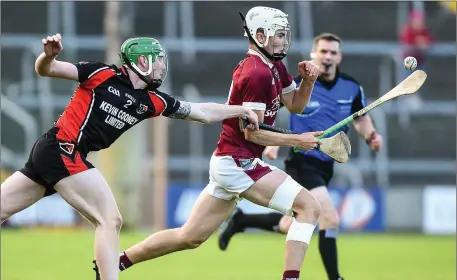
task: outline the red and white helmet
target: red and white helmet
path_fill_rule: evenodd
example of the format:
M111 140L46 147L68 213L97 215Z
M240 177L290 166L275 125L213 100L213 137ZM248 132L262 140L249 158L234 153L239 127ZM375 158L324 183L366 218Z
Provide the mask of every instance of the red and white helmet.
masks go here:
M278 9L268 7L258 6L250 9L244 18L242 14L240 13L244 22L245 35L253 40L259 49L264 53L264 48L268 45L270 37L280 36L284 36L283 45L275 48L272 55L268 53L267 57L273 60L280 60L285 57L290 47L291 39L291 32L287 14ZM265 43L261 43L256 39L256 34L259 29L263 29L264 35L267 37Z

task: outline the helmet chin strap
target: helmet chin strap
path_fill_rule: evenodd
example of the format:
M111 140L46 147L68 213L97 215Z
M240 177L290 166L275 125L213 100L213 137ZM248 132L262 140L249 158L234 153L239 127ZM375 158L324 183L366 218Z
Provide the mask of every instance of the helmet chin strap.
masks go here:
M286 54L282 53L273 53L273 55L272 55L266 51L264 47L260 47L251 35L248 28L247 29L246 21L244 16L240 11L239 14L243 22L243 27L249 39L250 38L252 40L261 53L267 57L269 59L273 61L279 61L286 57ZM265 45L268 44L268 38L267 36L267 40Z
M145 82L148 86L147 88L150 90L154 90L160 87L162 80L160 79L154 79L150 81L145 77L148 75L153 71L152 60L152 56L149 56L149 67L148 72L144 72L139 69L136 65L131 63L127 58L126 54L125 53L121 53L122 56L124 60L127 64L128 68L132 70L141 80Z

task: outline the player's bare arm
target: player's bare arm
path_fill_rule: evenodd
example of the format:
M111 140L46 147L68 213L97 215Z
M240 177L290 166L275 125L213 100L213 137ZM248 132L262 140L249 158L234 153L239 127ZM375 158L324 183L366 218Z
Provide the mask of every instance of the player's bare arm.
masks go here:
M43 52L37 59L35 63L35 70L38 75L45 77L50 77L66 79L71 80L78 81L78 71L75 65L71 63L62 61L55 60L59 53L63 50L62 40L61 35L57 33L42 40L43 46Z
M262 130L244 130L245 140L264 146L280 146L295 147L299 147L305 150L311 150L316 147L319 141L316 137L323 132L313 132L301 134L284 134ZM263 122L264 111L255 110L260 122Z
M359 135L365 139L368 139L369 137L375 130L371 117L369 115L365 115L365 116L360 117L353 121L354 128Z
M377 134L371 118L369 115L364 115L354 120L353 124L354 128L360 136L364 138L369 146L373 150L377 152L380 150L382 143L382 136L379 134Z
M284 93L281 97L282 102L288 110L292 113L298 114L302 113L304 109L307 105L310 99L314 85L314 83L318 77L319 73L319 68L311 61L303 61L298 64L298 70L302 80L299 87L288 93Z
M180 106L178 110L174 113L168 116L168 117L176 119L183 119L200 122L206 124L213 123L221 121L225 119L234 118L238 118L247 119L251 125L250 128L258 129L258 117L256 113L249 109L245 107L241 106L229 105L214 103L195 103L180 101Z

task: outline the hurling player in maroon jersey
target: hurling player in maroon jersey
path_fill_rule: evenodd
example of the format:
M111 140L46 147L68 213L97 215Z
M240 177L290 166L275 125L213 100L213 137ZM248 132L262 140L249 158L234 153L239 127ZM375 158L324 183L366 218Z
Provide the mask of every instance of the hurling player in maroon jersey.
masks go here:
M119 271L119 233L122 223L121 215L108 185L103 176L86 158L89 152L107 148L126 131L143 120L160 116L209 123L221 121L227 118L244 118L250 122L250 129L258 129L258 117L253 111L245 107L211 103L192 103L178 100L158 90L166 75L167 62L164 50L155 38L132 38L125 41L121 47L120 57L122 66L108 65L98 62L81 62L75 64L55 59L62 50L61 35L57 34L43 39L44 52L36 59L35 70L40 76L72 80L80 82L70 102L52 128L35 143L24 167L6 179L1 185L1 223L18 212L30 206L45 196L58 192L60 196L93 224L95 228L95 255L102 280L117 280Z
M298 147L305 150L310 150L317 146L319 140L315 137L323 132L312 132L299 135L288 135L259 130L254 131L240 130L240 120L224 120L221 136L211 160L209 173L210 181L196 202L188 220L182 227L159 232L122 252L120 260L121 271L134 264L182 250L195 248L207 240L232 212L238 200L243 198L259 205L271 208L293 217L293 221L286 239L285 267L282 280L298 280L303 260L321 210L319 202L305 189L283 171L262 161L262 153L265 147L271 145ZM266 7L254 7L248 12L244 21L244 28L249 39L249 49L246 58L237 65L233 73L232 82L227 104L244 106L253 110L257 113L260 121L270 125L274 123L281 101L291 112L300 113L308 103L314 83L318 76L318 67L309 61L300 62L297 67L302 79L299 89L280 60L285 57L290 45L290 28L286 14L279 10Z

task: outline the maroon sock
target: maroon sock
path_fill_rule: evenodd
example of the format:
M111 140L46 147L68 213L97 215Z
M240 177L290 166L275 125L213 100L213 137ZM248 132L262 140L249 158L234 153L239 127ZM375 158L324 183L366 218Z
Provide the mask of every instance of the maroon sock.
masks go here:
M121 252L119 263L119 268L121 271L125 270L133 265L133 264L130 260L125 253L126 252Z
M299 280L299 277L300 271L294 270L288 270L284 272L282 280Z

